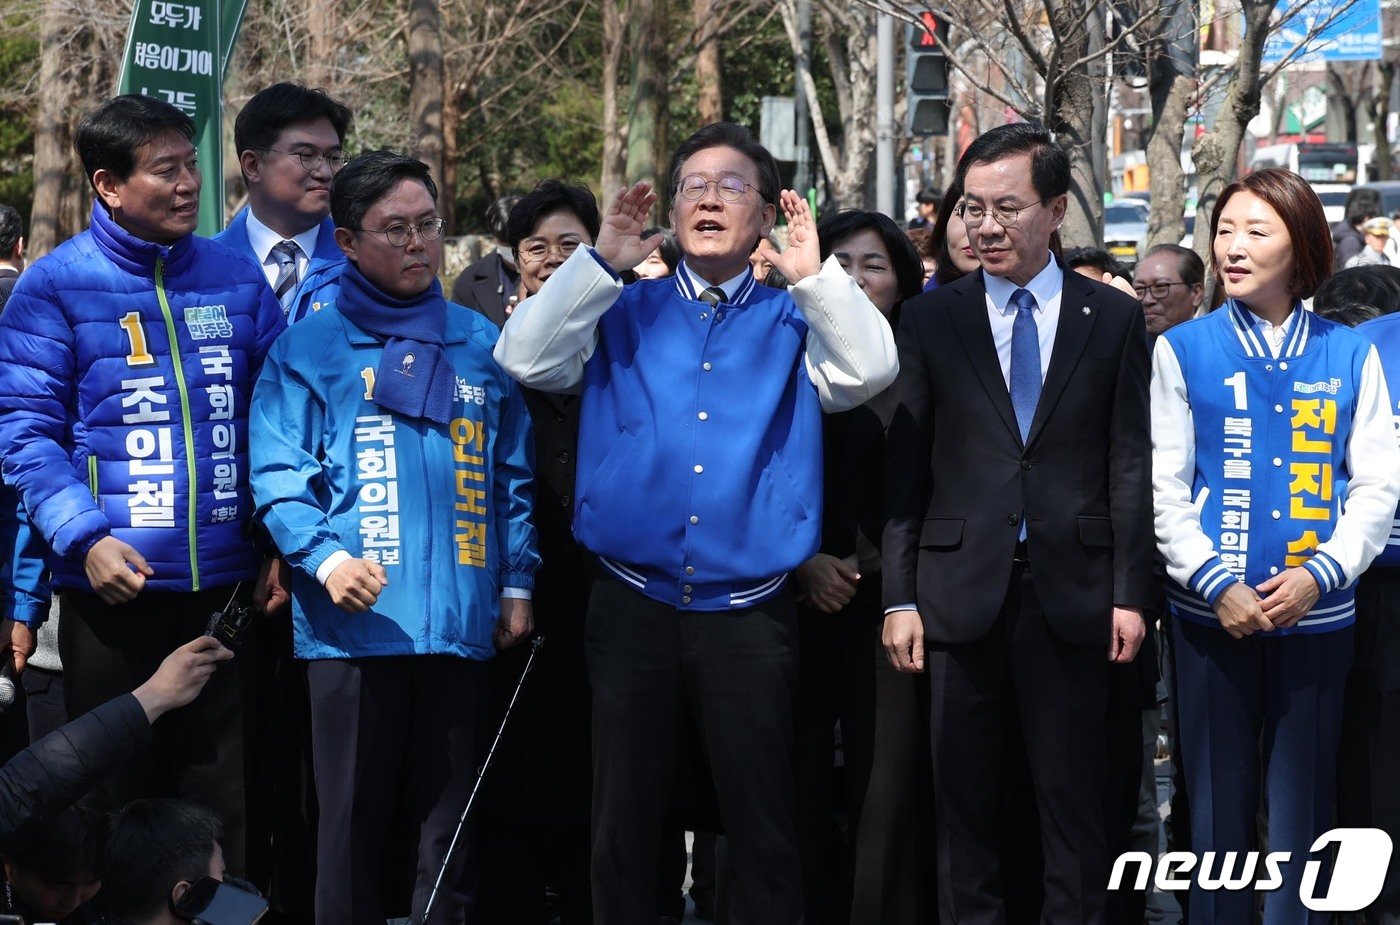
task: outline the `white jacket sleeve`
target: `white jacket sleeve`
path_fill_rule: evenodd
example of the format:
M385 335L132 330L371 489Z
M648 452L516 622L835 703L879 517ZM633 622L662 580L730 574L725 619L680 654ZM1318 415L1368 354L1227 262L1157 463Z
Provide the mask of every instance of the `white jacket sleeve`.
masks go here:
M523 384L547 392L577 392L582 381L584 366L597 346L597 325L602 315L615 303L623 288L622 282L602 262L590 247L580 247L554 272L537 293L518 304L507 320L493 353L495 359L510 375Z
M1196 463L1194 419L1186 386L1178 357L1167 338L1159 337L1154 348L1150 392L1151 403L1154 518L1158 547L1165 561L1168 574L1179 585L1190 588L1212 604L1226 588L1237 581L1220 559L1211 539L1205 533L1192 494Z
M822 407L826 412L838 412L859 406L883 391L893 382L898 370L897 352L889 323L834 257L828 257L818 274L806 278L791 287L789 292L808 325L804 362L809 376L816 385Z
M1316 577L1323 594L1357 578L1384 548L1389 536L1400 494L1400 450L1397 446L1389 393L1376 348L1371 346L1363 365L1356 410L1347 445L1346 457L1349 479L1343 510L1330 537L1304 565Z

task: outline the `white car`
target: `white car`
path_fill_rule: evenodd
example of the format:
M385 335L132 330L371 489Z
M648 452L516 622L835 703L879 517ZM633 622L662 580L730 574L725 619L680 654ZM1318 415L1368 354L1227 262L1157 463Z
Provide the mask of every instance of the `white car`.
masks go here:
M1104 206L1104 237L1105 247L1113 257L1130 266L1134 265L1140 260L1145 247L1150 209L1145 201L1133 199L1119 199Z
M1345 212L1345 205L1352 186L1345 184L1313 184L1312 186L1322 203L1327 222L1331 225L1343 220Z

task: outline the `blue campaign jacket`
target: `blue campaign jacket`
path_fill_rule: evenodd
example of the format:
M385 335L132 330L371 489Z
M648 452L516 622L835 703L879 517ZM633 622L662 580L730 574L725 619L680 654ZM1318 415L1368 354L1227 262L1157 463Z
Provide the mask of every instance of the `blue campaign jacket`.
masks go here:
M294 300L287 314L288 324L293 323L330 304L339 285L329 289L326 284L337 279L346 259L334 238L335 222L328 217L321 222L314 253L310 257L306 272L298 284ZM248 207L237 213L225 230L212 239L245 254L257 264L258 259L249 241L247 229Z
M251 423L260 436L252 451L252 487L261 520L293 569L293 614L296 656L309 659L415 654L448 654L474 659L490 658L502 587L530 589L540 560L531 515L533 496L531 422L519 388L491 357L498 329L476 312L449 303L444 347L458 378L451 425L404 418L383 410L370 399L384 344L329 307L293 325L271 350L255 393ZM319 566L339 550L382 563L389 579L372 612L354 615L337 608L314 575Z
M261 360L286 323L260 269L239 253L193 234L166 247L136 238L118 226L96 201L90 227L35 263L23 277L0 318L0 436L4 481L15 489L49 550L55 586L89 590L82 559L93 543L109 533L137 548L155 570L146 587L162 591L192 591L254 578L259 558L246 534L252 508L247 485L248 407Z
M1400 441L1400 314L1388 314L1357 326L1355 330L1370 340L1376 347L1390 390L1397 437ZM1400 567L1400 512L1398 510L1385 548L1373 563L1373 567Z

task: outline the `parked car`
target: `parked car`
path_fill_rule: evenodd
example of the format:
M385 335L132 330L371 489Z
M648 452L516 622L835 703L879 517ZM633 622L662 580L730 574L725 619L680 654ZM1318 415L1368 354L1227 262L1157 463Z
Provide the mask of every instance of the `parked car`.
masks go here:
M1332 224L1342 221L1345 213L1345 205L1352 190L1351 186L1344 184L1313 184L1313 188L1321 201L1327 221Z
M1134 265L1141 259L1147 235L1149 212L1148 204L1138 199L1120 199L1106 205L1104 211L1104 236L1105 248L1117 259L1129 265Z
M1377 181L1353 187L1345 202L1344 215L1355 211L1364 211L1376 216L1391 217L1400 211L1400 181Z

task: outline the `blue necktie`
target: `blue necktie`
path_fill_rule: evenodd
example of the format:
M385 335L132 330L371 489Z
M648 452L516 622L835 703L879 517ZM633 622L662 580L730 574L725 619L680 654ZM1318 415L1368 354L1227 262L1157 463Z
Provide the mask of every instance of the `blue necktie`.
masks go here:
M1024 445L1028 438L1042 386L1040 353L1038 331L1033 313L1036 303L1034 297L1027 289L1017 289L1009 302L1017 311L1013 325L1010 366L1010 396ZM1024 541L1027 536L1024 512L1022 513L1019 540Z
M274 284L274 291L285 315L290 310L298 280L297 263L298 247L293 241L283 240L272 248L271 256L278 266L278 276Z

